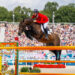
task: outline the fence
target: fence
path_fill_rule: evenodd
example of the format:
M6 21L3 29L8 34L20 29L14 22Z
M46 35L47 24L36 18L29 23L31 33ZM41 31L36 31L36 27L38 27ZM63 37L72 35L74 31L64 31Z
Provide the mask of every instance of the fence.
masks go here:
M15 42L8 43L10 42L6 43L7 42L0 42L0 48L1 46L0 51L0 75L1 75L1 72L2 74L3 75L5 75L3 73L6 73L1 71L3 70L3 66L2 68L3 64L1 64L5 62L2 62L2 57L4 53L3 52L1 49L3 47L5 47L6 49L6 46L11 47L16 47L19 45ZM11 48L9 49L6 50L9 51L10 51ZM3 48L3 49L4 49L5 48ZM15 57L16 59L16 56ZM4 60L3 59L3 61L4 61ZM5 61L6 61L6 60L5 59ZM15 62L16 62L16 61L15 60Z
M26 46L28 47L0 47L0 49L13 49L18 50L16 52L15 65L15 75L18 75L19 74L18 69L18 55L19 57L18 51L25 50L64 50L62 49L67 50L75 50L75 46L47 46L49 47L45 46L38 46L32 47L28 46L30 47ZM33 61L29 60L25 60L23 61L19 60L19 62L62 62L66 63L70 62L71 63L75 63L75 61L49 61L39 60L41 61L35 60ZM50 73L48 74L49 73L44 74L46 73L33 73L35 74L31 73L24 73L20 72L20 74L22 74L29 75L27 74L32 75L50 75ZM52 73L51 75L53 75ZM61 75L63 75L62 73ZM71 73L70 75L72 75ZM57 75L58 75L58 74L57 73ZM68 75L69 75L69 74L68 73Z

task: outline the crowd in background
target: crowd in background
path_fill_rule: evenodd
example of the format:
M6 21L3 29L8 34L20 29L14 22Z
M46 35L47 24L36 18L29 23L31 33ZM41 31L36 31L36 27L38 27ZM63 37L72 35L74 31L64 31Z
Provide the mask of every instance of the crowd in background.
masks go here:
M27 38L24 33L20 36L18 36L18 30L19 26L15 24L8 24L2 23L1 22L0 27L4 27L5 29L5 37L4 42L18 42L19 44L19 46L40 46L44 45L40 42L38 42L35 38L33 41ZM53 31L59 35L61 42L61 46L75 46L75 25L68 24L70 25L66 24L64 25L58 24L53 26L49 25L49 26L52 30L53 28ZM55 59L54 54L50 54L49 51L46 50L42 51L44 50L40 51L35 50L37 51L27 51L29 50L21 52L20 51L20 56L21 54L20 59L49 59L47 60L52 59L54 60ZM68 50L66 54L66 52L62 52L62 55L61 55L64 59L65 55L67 59L71 57L75 57L75 51L69 50ZM27 56L24 56L25 55Z
M54 26L54 31L58 34L59 34L61 41L61 45L64 46L75 46L75 25L70 25L72 24L66 25L68 24L62 25L58 24L57 26Z
M8 24L2 23L1 25L0 23L0 27L5 27L5 37L4 42L18 42L19 44L19 46L36 46L43 45L43 44L39 42L35 39L32 41L26 37L24 33L20 36L18 36L18 25L12 24ZM56 25L55 25L53 29L55 33L56 32L58 34L61 40L61 45L64 46L75 46L75 25L68 24L70 25L66 24L64 25L58 24ZM51 28L51 27L50 26L50 28Z

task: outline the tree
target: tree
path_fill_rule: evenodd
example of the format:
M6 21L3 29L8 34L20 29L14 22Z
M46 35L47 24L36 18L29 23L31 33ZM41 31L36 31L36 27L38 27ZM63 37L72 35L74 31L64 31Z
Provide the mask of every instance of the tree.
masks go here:
M13 20L12 16L13 12L11 11L9 11L7 16L7 20L8 22L12 22Z
M8 16L8 10L6 8L2 7L0 7L0 21L7 21L7 16L8 18L7 14Z
M75 22L75 9L74 4L72 4L74 5L70 4L66 6L62 6L56 11L55 22Z
M45 6L44 11L45 11L53 13L53 11L56 11L58 7L58 3L54 2L48 2Z
M58 5L59 7L58 3L54 2L48 2L45 6L44 10L41 12L43 13L47 16L48 16L50 22L52 22L52 18L53 12L57 11Z
M75 24L75 3L67 4L69 5L59 7L58 11L57 9L59 5L57 4L59 3L53 2L48 2L45 6L43 10L41 11L40 12L46 15L47 16L48 16L50 22L52 22L52 20L53 10L55 13L55 22L74 22ZM32 10L29 8L18 6L15 8L14 7L15 21L16 23L18 21L19 23L22 19L30 17L32 15ZM12 16L13 18L13 11L9 11L5 8L4 7L0 7L0 21L8 21L9 22L13 20ZM31 15L29 15L30 13Z
M19 13L21 12L21 6L17 6L13 11Z
M30 8L23 7L22 10L26 13L24 14L28 16L27 17L31 16L31 12L32 12Z

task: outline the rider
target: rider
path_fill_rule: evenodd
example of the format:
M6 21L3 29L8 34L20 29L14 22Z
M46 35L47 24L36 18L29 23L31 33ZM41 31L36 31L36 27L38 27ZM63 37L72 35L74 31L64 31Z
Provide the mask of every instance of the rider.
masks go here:
M45 34L46 35L46 39L48 39L48 27L47 29L48 22L49 20L47 16L40 13L39 13L38 9L34 9L32 18L35 19L34 22L41 24L42 27L40 28L44 28L42 30Z

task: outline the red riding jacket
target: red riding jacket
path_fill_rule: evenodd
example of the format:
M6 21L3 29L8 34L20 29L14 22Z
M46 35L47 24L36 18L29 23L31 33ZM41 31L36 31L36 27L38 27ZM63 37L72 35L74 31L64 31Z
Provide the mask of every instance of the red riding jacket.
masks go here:
M47 16L44 15L40 13L38 13L37 19L36 16L33 15L32 18L36 18L36 22L41 24L44 23L48 22L49 21Z

